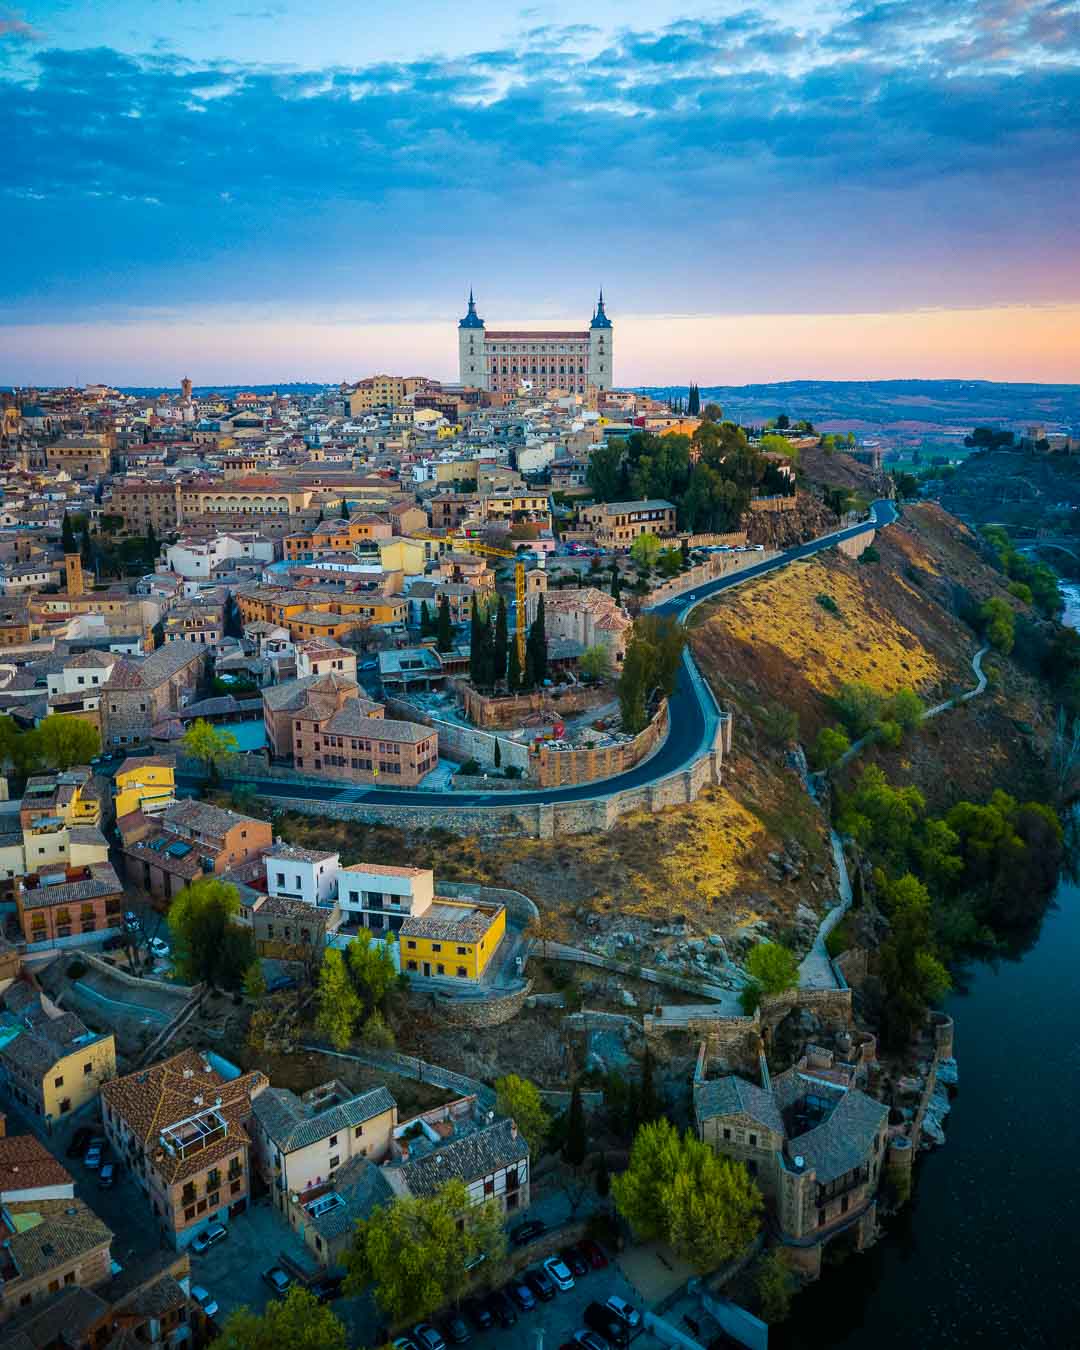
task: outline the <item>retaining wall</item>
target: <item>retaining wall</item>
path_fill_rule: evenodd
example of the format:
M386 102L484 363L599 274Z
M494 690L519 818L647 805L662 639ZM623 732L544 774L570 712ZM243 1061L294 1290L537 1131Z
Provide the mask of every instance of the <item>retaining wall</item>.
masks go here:
M508 920L516 927L523 928L540 914L538 908L529 897L519 891L510 888L483 886L461 882L448 882L439 880L436 887L437 893L450 899L466 897L490 904L503 904L506 908Z
M495 1093L487 1084L437 1065L394 1051L375 1050L340 1052L318 1043L301 1043L300 1049L357 1062L421 1082L427 1082L464 1096L475 1095L483 1110L494 1109Z
M439 993L433 995L434 1006L444 1021L454 1025L466 1027L491 1027L501 1025L511 1020L520 1013L532 988L532 982L528 980L521 989L504 995L487 995L473 999Z
M861 534L841 540L837 545L838 550L849 558L856 559L874 543L875 531L871 529Z
M390 699L385 703L388 713L403 720L427 726L437 731L440 756L462 762L474 759L480 763L494 766L495 746L499 743L501 767L516 766L527 774L530 764L528 746L505 737L500 737L483 730L432 717L408 702L400 699Z
M647 610L717 579L745 570L777 556L775 551L737 555L715 555L706 562L698 565L660 585L645 597L642 608Z
M493 697L480 694L468 684L462 683L457 688L463 702L464 715L479 728L518 727L529 715L542 713L556 719L585 711L591 707L599 707L605 702L605 696L595 691L573 686L562 686L556 698L553 690L537 691L531 693Z
M554 787L594 781L626 772L648 757L667 736L669 721L667 700L665 698L645 729L632 739L604 747L567 750L552 749L542 744L537 754L533 756L533 777L543 787Z

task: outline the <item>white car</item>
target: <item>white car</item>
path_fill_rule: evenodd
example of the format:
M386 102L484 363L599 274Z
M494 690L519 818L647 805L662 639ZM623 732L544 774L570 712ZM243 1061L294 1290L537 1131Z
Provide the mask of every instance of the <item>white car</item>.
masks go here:
M619 1297L612 1295L606 1301L606 1307L621 1321L629 1328L636 1328L640 1323L641 1319L639 1311L631 1304Z
M219 1305L210 1293L203 1286L191 1285L191 1297L199 1306L206 1317L213 1318L219 1312Z
M170 950L169 944L162 939L155 937L149 941L149 947L154 956L160 958L168 957Z
M551 1256L542 1263L544 1270L559 1290L566 1292L575 1286L574 1276L569 1268L563 1260L557 1256Z

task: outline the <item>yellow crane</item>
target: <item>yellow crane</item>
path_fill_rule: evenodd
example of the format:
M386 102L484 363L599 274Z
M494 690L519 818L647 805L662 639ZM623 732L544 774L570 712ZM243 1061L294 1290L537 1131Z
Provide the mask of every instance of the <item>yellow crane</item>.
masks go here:
M525 665L526 622L525 617L525 564L521 561L517 561L515 568L516 629L515 638L520 671L524 673ZM518 555L512 550L501 549L473 538L453 536L453 548L487 556L508 559L515 559Z

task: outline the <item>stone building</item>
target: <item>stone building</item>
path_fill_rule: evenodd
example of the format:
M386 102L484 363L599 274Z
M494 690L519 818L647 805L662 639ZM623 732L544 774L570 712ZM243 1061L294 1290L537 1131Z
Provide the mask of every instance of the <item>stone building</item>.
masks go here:
M113 1033L99 1034L90 1031L75 1014L63 1011L24 979L16 979L0 997L0 1075L8 1092L29 1112L51 1125L90 1102L116 1071L116 1053Z
M590 388L609 390L613 383L613 323L606 314L602 290L588 329L563 331L488 330L476 311L475 299L470 291L467 314L459 323L459 376L461 384L493 392L515 394L521 385L539 392L554 390L583 394Z
M637 538L650 532L662 539L674 536L677 528L677 515L675 506L669 502L657 499L594 504L581 508L580 519L583 525L593 529L597 543L605 548L628 549Z
M103 743L110 746L136 744L149 740L154 726L196 699L205 675L207 660L207 648L184 640L165 645L143 660L124 659L116 662L103 689L102 705Z
M354 698L332 713L311 705L295 715L293 723L293 763L298 772L331 777L354 783L375 783L403 787L414 787L438 764L438 734L434 729L413 723L387 719L371 711L366 700Z
M182 800L167 807L154 819L137 810L121 820L122 850L128 881L149 891L154 896L167 899L179 893L186 885L204 875L220 875L260 856L272 843L273 835L270 823L201 801Z
M548 638L578 644L583 650L601 645L607 650L612 668L616 672L622 662L633 625L629 615L610 595L592 586L569 590L547 591L545 595L545 629ZM539 592L531 592L527 597L526 606L529 624L534 623L539 604Z
M855 1226L857 1246L863 1247L874 1239L876 1224L876 1199L888 1141L888 1107L853 1086L854 1074L849 1066L834 1066L832 1053L811 1047L799 1064L772 1079L768 1087L759 1087L735 1075L694 1082L694 1114L699 1137L719 1153L744 1163L764 1194L788 1252L809 1275L819 1274L823 1246L840 1232Z
M202 1053L189 1048L160 1063L107 1083L102 1090L102 1116L107 1140L145 1194L163 1238L176 1249L186 1248L198 1231L213 1221L224 1223L247 1208L250 1194L250 1139L244 1124L251 1116L253 1102L270 1084L258 1069L227 1080Z
M303 713L314 712L321 714L338 710L351 700L358 700L359 687L353 676L328 671L322 674L313 674L282 684L268 686L261 691L267 744L273 758L288 758L292 756L296 722ZM382 716L382 706L365 699L359 699L369 717Z

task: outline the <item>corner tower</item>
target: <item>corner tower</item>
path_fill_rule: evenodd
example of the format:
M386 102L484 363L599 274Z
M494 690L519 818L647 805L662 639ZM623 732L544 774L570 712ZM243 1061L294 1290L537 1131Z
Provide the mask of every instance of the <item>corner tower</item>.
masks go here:
M473 293L470 288L467 314L459 323L459 380L462 385L473 387L488 388L484 322L477 314Z
M596 309L590 325L589 336L588 378L589 384L600 390L610 390L613 384L613 324L606 314L602 288Z

